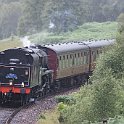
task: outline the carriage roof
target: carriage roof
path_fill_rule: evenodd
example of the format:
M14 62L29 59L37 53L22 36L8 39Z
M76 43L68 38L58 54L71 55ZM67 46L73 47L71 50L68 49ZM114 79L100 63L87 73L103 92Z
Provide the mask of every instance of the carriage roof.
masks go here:
M61 43L55 44L45 45L44 47L51 49L57 53L57 54L61 54L62 53L76 51L85 50L90 48L94 48L108 46L114 43L114 40L96 40L98 41L93 40L91 41L85 41L73 42Z

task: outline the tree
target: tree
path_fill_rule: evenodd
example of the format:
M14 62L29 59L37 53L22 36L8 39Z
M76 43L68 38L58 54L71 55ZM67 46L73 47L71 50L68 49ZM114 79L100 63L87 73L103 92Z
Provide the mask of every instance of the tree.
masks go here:
M12 34L16 35L16 31L19 18L21 15L21 4L19 3L14 2L16 3L5 4L1 4L0 11L0 39L6 38L10 36L12 35L10 34Z
M118 98L117 97L117 91L115 89L117 85L116 84L116 80L112 75L112 71L108 69L103 70L104 72L104 73L101 78L100 76L99 79L93 81L95 82L94 89L94 97L93 101L92 106L94 117L96 121L102 121L102 120L114 117L117 113L116 107L116 103Z
M42 30L43 23L42 22L42 14L44 10L45 5L44 7L45 0L25 0L23 4L24 6L23 10L23 14L21 18L20 19L18 26L18 31L20 34L24 34L26 32L31 34L34 33L38 32ZM22 30L23 28L24 30L24 31ZM25 27L26 25L26 29Z
M117 19L118 25L118 29L120 34L124 32L124 13L121 13Z
M23 25L28 25L27 32L32 32L32 30L36 30L34 31L38 32L44 29L49 29L49 25L51 22L54 26L52 31L57 32L66 32L74 29L79 25L83 24L85 22L89 19L89 14L90 2L88 2L85 0L76 0L78 1L70 0L58 0L60 1L54 0L47 0L49 1L41 0L35 0L37 1L31 0L25 0L24 7L24 11L23 16L21 19L23 18L25 24ZM17 28L20 29L24 29L22 28ZM22 21L19 22L22 23ZM20 24L19 25L20 27Z

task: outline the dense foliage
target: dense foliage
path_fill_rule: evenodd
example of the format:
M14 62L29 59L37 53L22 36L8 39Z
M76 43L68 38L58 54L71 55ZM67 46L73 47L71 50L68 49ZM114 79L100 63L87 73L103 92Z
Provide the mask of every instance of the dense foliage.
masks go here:
M32 31L34 32L38 32L42 30L46 29L50 31L59 33L60 32L65 32L74 30L77 26L81 25L86 22L91 22L96 21L100 22L107 21L115 21L115 20L123 10L123 6L124 4L123 0L100 0L102 1L96 0L75 0L77 1L69 0L58 0L60 1L52 0L44 1L46 0L26 0L25 2L24 13L21 18L19 27L20 29L20 34L22 34L26 32L32 33Z
M0 39L3 39L8 37L12 35L16 35L19 18L20 18L22 9L21 8L21 3L19 2L11 2L8 4L4 1L2 4L0 0Z
M15 35L19 34L20 35L25 35L37 33L42 31L45 30L52 32L56 32L56 33L72 31L73 30L79 26L87 22L91 22L95 21L98 22L111 21L115 21L119 14L123 12L124 10L123 5L124 7L124 1L122 0L75 0L77 1L71 0L58 0L60 1L54 0L4 0L0 0L0 39L2 39L10 36L14 34Z
M108 118L113 118L117 115L119 115L124 116L124 97L123 99L124 93L124 83L123 85L124 79L124 47L123 43L124 37L123 32L124 34L123 26L124 22L123 17L124 19L124 15L123 14L118 17L119 29L118 35L117 38L117 42L114 46L109 48L109 50L101 55L97 62L97 65L92 77L90 78L91 84L82 88L79 93L75 96L76 102L76 104L70 105L61 111L61 118L63 118L64 122L62 123L67 124L88 124L91 122L106 120L110 119ZM118 122L113 122L116 123Z
M44 31L30 36L30 40L33 42L40 44L52 43L61 42L77 41L93 39L97 40L102 39L112 39L116 37L117 27L117 23L115 22L106 22L100 23L95 22L91 23L86 23L82 25L77 27L77 29L71 32L62 33L58 35L58 34L46 32Z

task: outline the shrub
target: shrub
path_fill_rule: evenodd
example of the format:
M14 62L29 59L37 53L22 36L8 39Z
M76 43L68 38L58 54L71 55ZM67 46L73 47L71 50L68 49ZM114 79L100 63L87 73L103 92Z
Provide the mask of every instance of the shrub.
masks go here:
M94 80L94 95L92 104L94 117L96 121L102 121L104 118L107 119L110 117L114 117L117 113L118 115L116 108L116 103L118 99L117 94L116 85L117 87L116 83L117 83L115 78L112 75L112 74L111 70L107 69L105 69L106 73L104 71L104 74L102 78L98 80Z
M68 105L75 104L76 101L74 97L70 95L69 96L65 95L59 95L61 96L57 96L55 97L58 103L60 102L64 102L63 103Z
M64 107L66 107L68 106L63 103L64 102L59 102L61 103L58 103L58 110L61 111L66 108Z
M115 38L116 34L117 27L117 23L115 22L108 22L100 23L94 22L92 23L86 23L81 26L79 26L77 30L70 32L72 31L66 32L68 33L63 33L59 34L49 33L44 31L40 33L32 35L30 38L31 41L37 43L41 44L44 43L53 43L57 42L72 41L84 40L95 39L106 39Z
M41 114L39 117L39 119L46 119L45 115Z

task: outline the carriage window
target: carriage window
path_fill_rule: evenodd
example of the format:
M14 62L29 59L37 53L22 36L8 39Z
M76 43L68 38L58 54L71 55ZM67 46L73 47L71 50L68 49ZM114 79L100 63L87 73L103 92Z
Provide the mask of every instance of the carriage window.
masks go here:
M82 58L83 54L81 51L81 56Z
M89 61L89 54L87 52L86 62L88 65Z
M92 51L92 61L96 61L96 51Z
M61 60L61 55L60 58L59 60Z
M63 68L62 67L62 57L60 55L59 60L59 69Z
M78 57L80 57L80 53L78 53Z
M68 60L68 56L67 54L67 58Z
M84 63L83 53L81 51L81 64L85 64Z
M96 54L96 58L100 57L99 56L99 50L97 50Z
M80 53L78 53L77 64L78 65L80 65Z
M84 52L84 64L86 64L86 52Z
M62 68L65 68L65 56L63 56L62 64Z
M70 55L70 58L72 58L72 55Z
M60 56L59 59L59 67L60 69L65 68L65 56Z
M66 55L65 58L65 68L68 67L68 55Z
M75 57L76 59L76 55L75 53Z
M84 56L88 55L87 54L87 52L84 52Z
M83 56L81 51L80 56L80 65L82 65L83 60Z
M88 64L89 58L88 53L86 52L84 52L84 64Z
M68 67L69 63L68 65L69 61L69 56L68 55L64 55L62 61L62 68L64 68Z
M78 65L78 54L75 54L75 65Z
M97 50L97 54L99 54L99 50Z
M72 55L70 55L69 62L69 67L72 67L72 63L73 59L72 60Z

